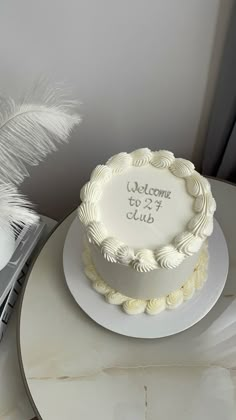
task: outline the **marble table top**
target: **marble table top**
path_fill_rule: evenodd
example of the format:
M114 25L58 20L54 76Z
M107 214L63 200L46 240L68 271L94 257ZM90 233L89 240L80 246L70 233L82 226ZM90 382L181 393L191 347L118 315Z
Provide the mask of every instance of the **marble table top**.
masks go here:
M70 215L56 230L47 242L40 254L30 274L22 303L19 322L19 348L22 371L26 385L35 413L44 420L68 420L78 418L112 420L156 420L157 413L162 420L167 420L171 418L193 420L204 417L199 407L207 409L208 420L232 420L235 415L236 339L236 284L235 280L236 262L235 252L236 225L234 221L234 213L236 206L236 190L232 185L211 179L212 189L218 204L216 216L222 227L229 247L230 261L230 269L227 283L222 296L216 305L206 317L192 328L175 336L156 340L134 339L117 335L102 328L87 317L74 301L67 288L64 278L62 263L63 244L69 227L75 215Z

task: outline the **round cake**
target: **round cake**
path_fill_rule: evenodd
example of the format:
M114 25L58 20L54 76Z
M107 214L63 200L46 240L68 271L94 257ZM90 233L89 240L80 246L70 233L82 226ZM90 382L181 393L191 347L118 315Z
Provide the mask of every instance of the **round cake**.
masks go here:
M175 157L172 152L164 150L152 151L147 148L142 148L129 153L120 153L110 158L105 165L98 165L93 171L89 180L81 190L81 204L78 209L78 216L85 229L85 244L83 259L85 273L95 290L104 295L108 303L120 305L127 314L138 314L144 312L154 316L165 309L173 309L179 306L183 301L191 298L196 290L202 287L207 277L208 256L207 241L213 230L213 217L216 207L209 182L195 170L193 163L187 160Z

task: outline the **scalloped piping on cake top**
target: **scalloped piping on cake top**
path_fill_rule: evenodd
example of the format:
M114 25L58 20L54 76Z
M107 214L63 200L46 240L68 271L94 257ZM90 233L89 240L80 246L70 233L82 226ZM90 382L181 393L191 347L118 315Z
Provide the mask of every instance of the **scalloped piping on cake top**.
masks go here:
M174 309L181 305L183 302L192 298L196 290L201 289L207 278L208 261L209 257L207 244L205 243L193 272L189 278L180 289L170 293L169 295L148 300L136 299L128 297L118 292L109 286L107 284L100 276L97 272L92 260L89 247L85 245L85 248L82 254L82 258L84 266L84 273L91 282L94 289L105 297L106 302L115 305L120 305L125 312L130 315L137 315L145 312L149 315L156 315L166 309Z
M206 238L212 234L213 228L213 216L216 209L216 204L211 192L211 188L209 182L194 169L193 163L187 160L179 158L175 158L172 152L164 150L155 151L153 152L147 148L142 148L129 153L120 153L110 158L105 165L99 165L93 170L89 182L85 184L81 191L81 198L82 202L78 209L78 216L86 229L88 240L97 246L106 260L111 262L129 265L138 272L146 272L161 268L173 269L180 265L184 259L198 252ZM133 249L128 246L117 238L111 237L104 224L101 222L99 212L99 201L101 197L103 186L107 183L111 181L113 176L118 176L132 166L140 167L148 165L161 169L168 168L172 174L185 180L188 193L194 198L193 210L197 214L187 223L187 230L176 236L171 243L159 248L153 250L149 249Z

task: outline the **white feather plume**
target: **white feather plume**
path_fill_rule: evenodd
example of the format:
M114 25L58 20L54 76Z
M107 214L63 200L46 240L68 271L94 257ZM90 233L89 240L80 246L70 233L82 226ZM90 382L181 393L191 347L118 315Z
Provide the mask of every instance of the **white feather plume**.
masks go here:
M56 150L56 144L67 141L70 133L74 126L78 124L81 120L75 109L78 104L76 101L66 99L63 89L59 86L51 87L41 78L31 91L25 96L24 100L17 103L11 98L0 97L0 226L3 227L10 223L15 231L23 224L29 225L34 224L38 221L38 217L34 211L30 208L32 205L25 197L18 192L16 185L21 183L29 174L27 169L27 165L36 165L41 161L51 152Z
M49 86L41 80L27 96L18 104L11 98L6 98L0 97L0 180L4 182L12 182L19 185L28 174L27 165L36 165L42 160L51 152L56 150L56 143L67 141L69 135L74 126L81 121L80 116L74 111L77 104L75 101L66 99L62 89L58 86L53 88Z
M20 194L15 186L11 184L0 183L0 227L4 229L4 227L9 226L9 222L15 231L16 231L25 224L30 225L37 223L39 219L38 215L30 208L33 205L21 194Z

